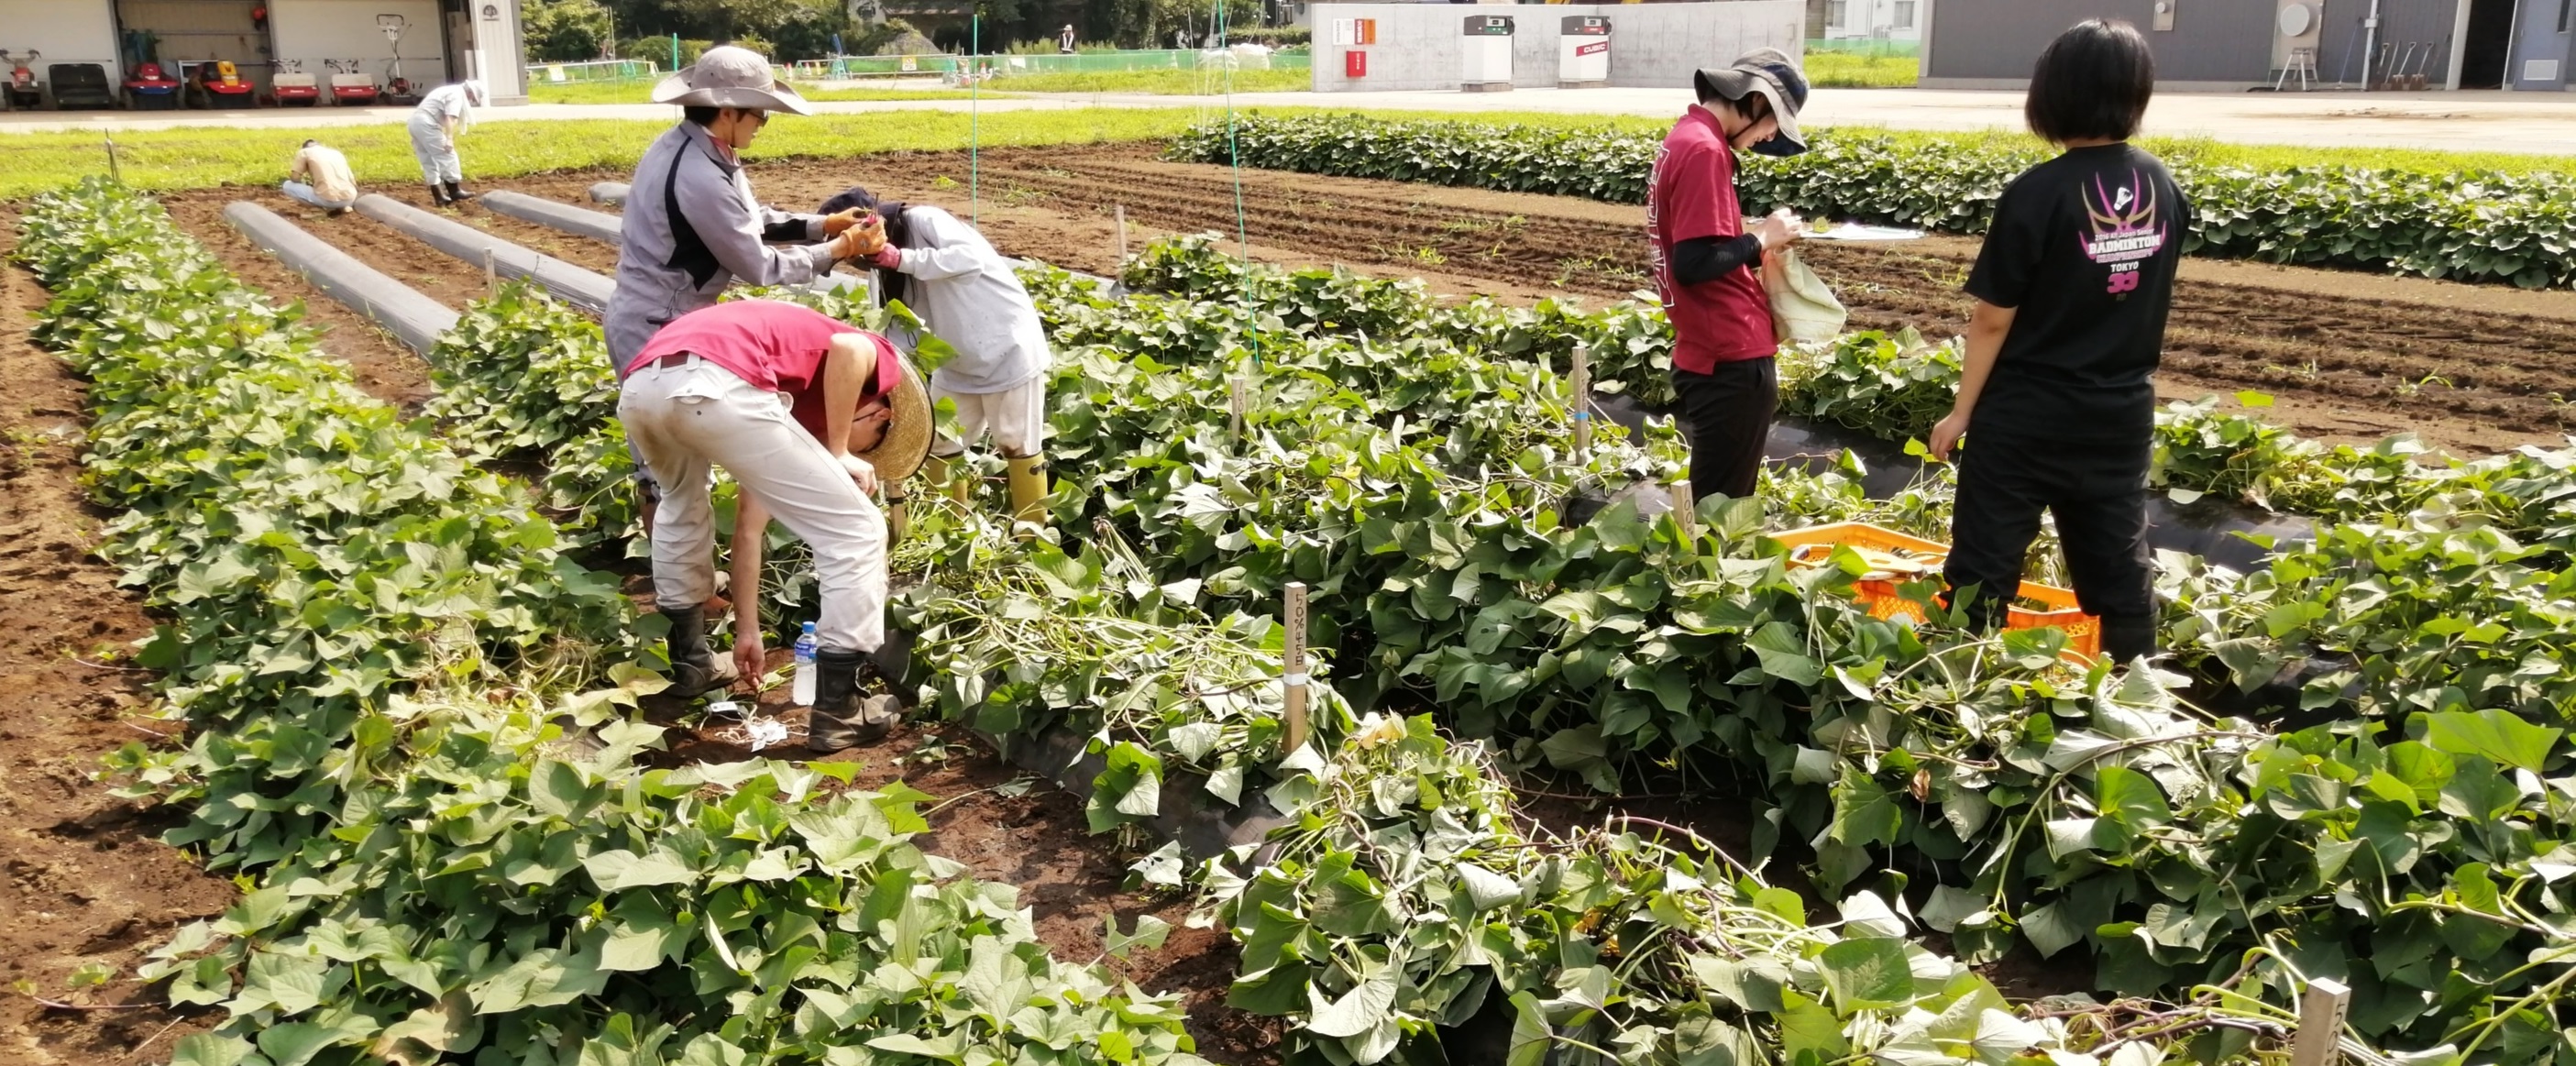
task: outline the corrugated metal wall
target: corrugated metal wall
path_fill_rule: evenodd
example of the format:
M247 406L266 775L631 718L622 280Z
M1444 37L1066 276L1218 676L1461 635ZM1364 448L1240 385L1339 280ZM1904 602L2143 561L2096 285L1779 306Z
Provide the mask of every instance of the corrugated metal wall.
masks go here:
M2155 53L2159 82L2250 82L2269 79L2274 5L2243 0L2175 0L2173 31L2152 32L2154 0L1937 0L1931 6L1930 49L1925 78L2026 81L2039 52L2065 28L2089 18L2123 18L2144 30Z
M1931 46L1925 78L2025 82L2040 50L2064 28L2087 18L2121 18L2144 29L2156 56L2159 82L2271 84L2275 5L2237 0L2175 0L2173 30L2154 32L2154 0L1936 0L1932 7ZM2445 80L2458 0L2381 0L2381 41L2396 42L2401 57L2406 43L2418 44L2418 59L2434 86ZM2356 37L2370 0L2322 0L2318 74L2325 82L2359 79L2362 47Z

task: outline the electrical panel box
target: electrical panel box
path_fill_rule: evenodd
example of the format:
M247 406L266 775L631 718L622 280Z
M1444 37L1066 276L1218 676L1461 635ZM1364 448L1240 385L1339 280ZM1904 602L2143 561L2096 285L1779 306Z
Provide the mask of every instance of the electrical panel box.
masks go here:
M1608 84L1611 41L1611 24L1609 19L1597 16L1565 16L1561 22L1559 58L1559 84L1561 88L1604 86Z
M1510 16L1474 15L1465 18L1462 57L1461 90L1466 91L1498 91L1511 89L1514 19Z

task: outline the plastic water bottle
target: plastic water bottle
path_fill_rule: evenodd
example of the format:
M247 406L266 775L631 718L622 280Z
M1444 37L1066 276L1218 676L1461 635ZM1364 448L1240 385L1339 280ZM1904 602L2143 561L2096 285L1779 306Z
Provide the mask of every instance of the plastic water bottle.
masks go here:
M819 667L817 661L817 642L815 622L804 622L801 633L794 646L793 703L798 706L812 706L816 701L819 678Z

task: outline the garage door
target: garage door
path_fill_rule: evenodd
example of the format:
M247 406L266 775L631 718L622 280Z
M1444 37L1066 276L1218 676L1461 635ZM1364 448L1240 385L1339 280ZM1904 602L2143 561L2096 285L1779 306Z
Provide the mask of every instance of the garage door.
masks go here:
M157 56L163 63L216 59L233 61L243 76L265 89L270 80L267 33L254 25L252 14L256 0L118 0L116 7L120 27L127 32L146 31L158 37Z

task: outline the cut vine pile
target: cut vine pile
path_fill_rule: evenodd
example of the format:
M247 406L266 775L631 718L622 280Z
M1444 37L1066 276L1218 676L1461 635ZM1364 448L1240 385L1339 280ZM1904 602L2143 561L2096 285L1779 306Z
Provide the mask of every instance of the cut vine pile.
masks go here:
M1098 760L1080 785L1091 830L1137 844L1136 881L1185 898L1241 951L1231 1006L1286 1021L1288 1062L1347 1063L2276 1063L2307 983L2330 976L2355 989L2348 1051L2414 1063L2576 1062L2576 824L2567 649L2576 600L2576 451L2534 448L2474 462L2430 458L2408 442L2327 447L2206 404L2160 414L2156 479L2166 491L2313 515L2317 534L2244 574L2174 554L2162 560L2170 673L2071 662L2055 629L1973 634L1916 587L1926 623L1877 620L1850 601L1859 556L1793 569L1766 532L1852 519L1938 536L1948 525L1947 470L1872 499L1857 459L1769 470L1759 499L1665 509L1685 451L1665 420L1574 444L1574 413L1596 403L1668 404L1669 329L1652 308L1439 301L1413 283L1247 265L1186 239L1135 257L1124 297L1046 266L1025 272L1053 339L1051 536L1014 539L991 492L960 506L918 493L891 621L912 637L921 708L1016 746L1070 735ZM39 336L92 380L88 487L117 517L102 548L164 619L140 653L191 742L117 756L120 787L188 812L170 838L243 881L242 902L166 943L140 976L222 1021L179 1045L176 1063L1188 1064L1199 1060L1174 997L1045 950L1014 893L912 843L931 798L900 785L854 788L848 763L674 764L638 702L658 689L658 629L596 564L636 544L598 327L516 285L474 305L432 357L436 394L415 422L357 391L296 318L222 269L148 200L96 183L33 203L20 255L56 295ZM1947 346L1868 332L1795 354L1783 369L1787 409L1898 446L1945 409L1959 363ZM1279 604L1292 581L1311 590L1315 738L1285 750ZM2021 947L2093 963L2093 995L2011 1003L1976 968ZM1745 813L1749 854L1630 812L1617 797L1651 786ZM1255 812L1277 817L1262 841L1193 855L1154 826ZM1530 783L1598 792L1605 814L1566 834L1537 829L1519 805ZM811 579L777 552L780 626L810 614ZM1111 952L1151 947L1170 931L1157 919L1110 930ZM864 323L882 313L802 292L773 292ZM1563 370L1584 345L1598 395L1574 396ZM1239 433L1223 415L1237 380L1250 400Z

